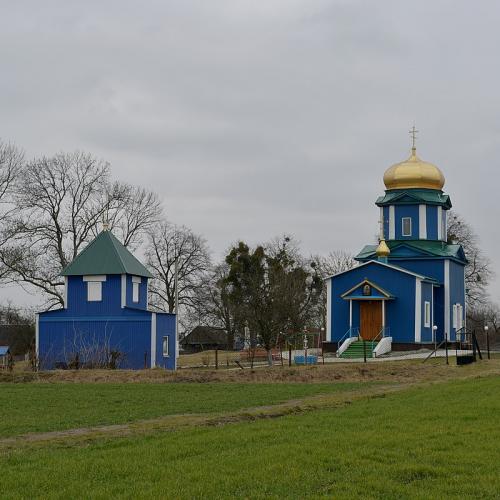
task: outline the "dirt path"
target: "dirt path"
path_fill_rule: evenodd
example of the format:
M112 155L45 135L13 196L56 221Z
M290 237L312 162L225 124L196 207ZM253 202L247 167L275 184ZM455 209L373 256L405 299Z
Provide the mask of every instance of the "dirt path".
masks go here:
M359 389L319 395L298 399L291 400L280 404L254 407L229 412L214 414L179 414L121 424L79 428L57 431L29 434L0 439L0 451L6 451L26 446L38 446L63 444L72 445L87 444L92 441L109 438L151 434L159 431L166 432L202 426L220 426L234 423L254 421L264 419L275 418L322 409L333 409L345 407L355 401L366 399L382 397L417 386L422 386L428 384L391 384L389 385L372 385Z

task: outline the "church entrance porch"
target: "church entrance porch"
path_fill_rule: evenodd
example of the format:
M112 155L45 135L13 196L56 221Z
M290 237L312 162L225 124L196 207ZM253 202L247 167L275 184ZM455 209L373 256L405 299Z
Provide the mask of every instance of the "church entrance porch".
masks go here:
M372 340L378 337L383 327L383 313L384 301L376 300L365 300L359 301L360 315L360 337L364 340Z

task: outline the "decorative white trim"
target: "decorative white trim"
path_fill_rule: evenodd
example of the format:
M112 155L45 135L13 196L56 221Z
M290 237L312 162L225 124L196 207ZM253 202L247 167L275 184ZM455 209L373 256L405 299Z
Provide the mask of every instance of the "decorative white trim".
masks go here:
M438 206L437 211L437 230L438 240L443 240L442 229L442 207L440 206Z
M156 313L152 312L154 313L151 313L151 368L155 368L156 366Z
M382 328L385 328L386 324L386 317L385 300L382 300Z
M106 282L106 275L85 275L87 276L83 276L83 281L86 282Z
M121 308L125 308L126 306L126 300L127 278L126 274L122 274L121 277Z
M435 337L437 332L434 331L435 320L434 305L434 299L435 287L436 286L432 285L431 292L432 292L431 297L431 322L432 338L432 342L436 341Z
M68 305L68 284L69 280L68 276L65 276L64 279L64 295L63 299L64 303L64 309L67 309Z
M327 283L327 308L326 329L327 333L326 336L326 340L330 342L332 341L332 313L331 309L332 303L332 280L328 278Z
M384 266L409 275L420 278L425 281L429 279L427 277L393 265L381 261L375 260L370 260L363 263L351 269L344 271L338 273L327 277L326 280L328 280L349 272L356 270L367 265L373 264L378 265Z
M416 277L415 298L415 342L417 343L421 342L421 328L422 310L422 306L421 302L422 298L422 280Z
M36 357L39 358L39 315L37 312L35 315L35 349Z
M465 270L463 267L462 269L464 276L464 292L463 296L464 304L464 327L466 331L467 329L467 296L466 287Z
M350 300L349 301L349 327L352 328L353 324L353 303L352 299Z
M419 238L422 239L427 239L427 208L425 204L420 204L419 207Z
M449 340L450 336L450 313L451 315L450 306L450 262L448 259L444 261L444 312L445 316L444 321L444 334L446 339Z
M380 207L380 239L385 239L385 228L384 211L384 207Z
M389 240L394 240L395 238L395 206L390 204L389 209Z
M140 285L141 281L141 277L136 276L132 276L132 283L139 283Z

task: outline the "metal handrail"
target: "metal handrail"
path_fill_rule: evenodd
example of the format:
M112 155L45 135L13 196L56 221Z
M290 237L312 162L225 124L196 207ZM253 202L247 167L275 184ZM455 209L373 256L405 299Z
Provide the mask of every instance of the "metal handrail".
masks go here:
M359 327L350 327L349 329L344 336L340 339L338 343L338 347L340 347L344 341L348 338L357 337L359 338ZM356 336L352 334L353 332L357 332Z

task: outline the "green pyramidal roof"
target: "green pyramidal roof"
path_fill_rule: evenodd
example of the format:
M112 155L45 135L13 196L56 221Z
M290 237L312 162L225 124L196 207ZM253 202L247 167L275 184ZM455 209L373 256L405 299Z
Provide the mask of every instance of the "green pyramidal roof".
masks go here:
M101 232L62 272L62 276L87 275L128 274L150 278L153 276L111 232L106 230Z

